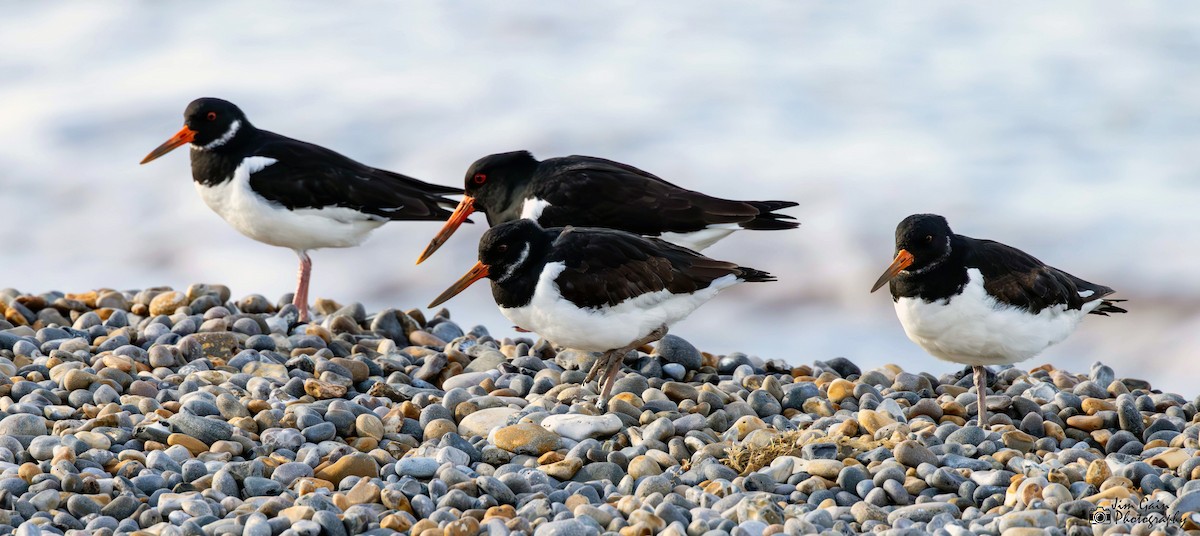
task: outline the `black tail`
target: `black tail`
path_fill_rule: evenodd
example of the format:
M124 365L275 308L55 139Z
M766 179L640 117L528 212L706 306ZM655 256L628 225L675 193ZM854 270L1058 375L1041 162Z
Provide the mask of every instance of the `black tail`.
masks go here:
M1127 313L1127 310L1114 304L1118 302L1123 302L1128 301L1123 299L1115 299L1109 300L1107 299L1102 301L1101 305L1097 308L1091 311L1090 314L1094 314L1106 316L1110 313Z
M736 273L737 277L742 280L748 282L772 282L777 280L773 275L767 272L751 268L739 266Z
M772 211L798 206L797 202L783 201L748 201L747 203L759 210L759 214L752 220L739 223L740 227L750 230L780 230L797 228L801 223L787 220L795 220L793 216L781 214L776 214Z

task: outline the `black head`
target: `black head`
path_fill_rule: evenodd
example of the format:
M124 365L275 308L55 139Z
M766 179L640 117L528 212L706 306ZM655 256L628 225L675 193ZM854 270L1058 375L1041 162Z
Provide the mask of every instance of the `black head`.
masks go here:
M237 140L247 135L253 128L242 111L231 102L214 98L203 98L192 101L186 108L184 114L184 126L178 133L146 156L142 163L146 163L159 157L184 144L189 143L201 150L220 151L236 144Z
M540 252L552 241L547 232L534 221L522 219L501 224L491 228L482 236L479 246L479 262L489 267L489 278L498 282L506 280L527 266L536 250Z
M245 114L233 103L218 98L201 98L190 103L184 113L184 125L197 133L192 143L199 147L207 149L217 149L224 144L220 140L227 141L238 133L242 127L249 126Z
M443 245L462 223L466 221L469 215L477 211L489 215L489 222L493 221L490 216L511 208L510 204L514 201L514 193L530 180L539 163L527 150L489 155L477 160L468 168L465 178L464 196L453 213L419 257L417 264L421 263Z
M945 218L934 214L916 214L906 218L898 224L895 235L896 248L894 261L872 287L873 292L898 275L904 274L908 275L919 274L939 264L949 256L951 249L951 238L953 234Z
M500 205L509 199L511 193L530 180L539 162L527 151L515 151L490 155L479 159L470 166L466 173L464 190L466 195L475 199L475 209L485 213L491 210L502 210Z
M431 303L429 307L435 307L446 301L478 280L486 277L499 285L533 272L540 272L540 261L553 242L555 232L541 228L536 222L521 219L504 223L491 228L482 236L479 245L478 261L475 266Z

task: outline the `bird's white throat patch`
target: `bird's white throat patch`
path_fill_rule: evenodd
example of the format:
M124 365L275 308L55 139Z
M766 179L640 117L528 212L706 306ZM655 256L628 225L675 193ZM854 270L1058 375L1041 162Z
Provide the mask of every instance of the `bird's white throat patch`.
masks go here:
M951 244L951 239L948 235L946 239L946 248L942 254L942 255L927 265L916 270L904 270L899 273L907 276L918 275L926 272L938 266L948 258L952 251Z
M234 120L230 125L229 129L219 138L202 146L192 144L193 150L211 150L221 146L229 142L236 135L240 128L241 124L240 120Z
M533 197L531 197L524 200L521 211L520 218L536 221L538 220L545 209L550 206L550 202Z
M529 257L531 246L527 242L515 261L509 265L505 271L496 281L501 282L508 280L519 268L525 264Z

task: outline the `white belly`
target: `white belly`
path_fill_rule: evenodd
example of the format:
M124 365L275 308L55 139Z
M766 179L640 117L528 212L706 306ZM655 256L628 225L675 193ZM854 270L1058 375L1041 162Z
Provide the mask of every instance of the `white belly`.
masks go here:
M249 186L250 175L276 162L273 158L251 157L244 160L235 171L231 179L212 187L196 183L196 188L207 205L238 231L254 240L273 245L302 251L319 248L356 246L366 239L370 232L384 223L385 219L366 215L352 209L338 207L289 210L258 195Z
M535 332L558 345L585 351L605 351L620 348L644 337L660 326L669 326L684 318L723 289L741 282L735 276L729 275L714 280L709 287L688 295L674 295L665 290L628 299L616 305L590 309L580 309L562 297L554 280L566 266L562 263L547 263L542 272L530 304L516 308L501 308L502 314L519 327Z
M938 359L971 365L1011 364L1033 357L1049 346L1063 340L1074 330L1085 315L1100 305L1102 300L1097 299L1084 305L1083 310L1069 310L1063 305L1046 308L1035 314L997 302L984 291L982 274L976 269L968 269L968 282L960 295L930 303L918 298L900 298L894 305L900 321L908 337Z

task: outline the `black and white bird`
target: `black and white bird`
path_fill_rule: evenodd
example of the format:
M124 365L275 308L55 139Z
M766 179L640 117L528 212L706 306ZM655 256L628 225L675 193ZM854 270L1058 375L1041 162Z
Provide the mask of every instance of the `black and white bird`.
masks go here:
M598 228L543 228L533 221L521 219L491 227L483 236L479 245L479 260L473 268L431 303L431 308L441 304L481 278L490 278L493 296L503 315L519 328L533 332L558 345L579 350L605 353L594 364L584 383L600 377L600 406L604 405L624 357L634 348L662 339L671 325L681 320L720 291L739 283L774 281L774 277L762 271L712 259L685 248L664 241L617 230Z
M618 229L645 236L653 236L698 252L738 230L779 230L799 227L793 217L772 212L797 205L788 201L739 201L716 198L680 187L635 167L605 159L585 156L569 156L538 161L526 150L486 156L473 163L465 175L465 195L453 214L418 259L418 264L434 253L472 212L483 212L491 226L517 219L531 219L548 228L570 226Z
M299 309L301 321L307 320L308 289L311 266L308 250L360 245L374 229L391 220L444 220L456 202L443 196L463 193L455 188L429 184L407 176L367 166L328 149L256 128L235 104L216 98L201 98L189 103L184 113L184 126L177 134L144 157L142 165L186 144L191 144L191 167L195 185L206 204L239 232L257 241L294 250L301 260L294 302Z
M997 242L954 234L944 217L927 213L906 217L895 230L896 254L893 262L872 287L872 292L889 283L896 313L908 337L932 355L940 359L972 366L978 395L978 423L981 428L986 426L986 365L1014 364L1033 357L1048 347L1065 339L1087 314L1104 315L1127 312L1115 303L1125 300L1105 299L1115 291L1107 286L1093 284L1045 264L1025 252Z

